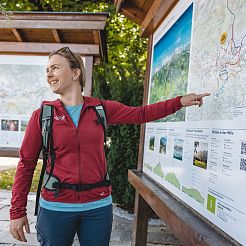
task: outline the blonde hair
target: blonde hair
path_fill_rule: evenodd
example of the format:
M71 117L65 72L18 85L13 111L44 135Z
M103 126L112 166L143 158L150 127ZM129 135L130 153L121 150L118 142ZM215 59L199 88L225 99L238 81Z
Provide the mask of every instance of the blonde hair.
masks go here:
M57 54L62 56L68 60L69 64L71 69L76 69L76 68L80 69L81 73L80 72L79 80L81 88L81 92L83 92L83 88L85 84L86 80L86 76L84 63L82 59L79 54L75 53L72 52L67 46L56 51L54 51L49 54L49 58L54 55Z

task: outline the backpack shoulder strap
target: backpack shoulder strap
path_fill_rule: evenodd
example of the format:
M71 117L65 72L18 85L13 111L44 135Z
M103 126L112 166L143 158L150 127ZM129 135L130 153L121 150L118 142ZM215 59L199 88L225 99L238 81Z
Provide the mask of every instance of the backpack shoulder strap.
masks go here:
M94 108L98 117L97 122L97 124L102 124L104 131L104 143L106 143L106 136L107 124L107 120L105 111L102 105L96 105L98 106L94 106ZM110 180L108 171L107 171L105 176L104 181L108 182L108 184L110 184Z
M40 124L42 136L42 148L43 160L43 164L41 172L37 190L36 198L35 211L34 215L37 215L39 203L39 200L44 176L47 165L48 156L50 155L51 161L51 166L50 175L47 181L46 181L47 183L53 171L54 167L55 155L53 145L52 131L53 117L53 106L49 105L43 105L41 109Z
M49 142L49 138L51 129L50 129L52 125L53 106L49 105L43 105L42 107L41 116L40 120L41 120L40 124L42 131L42 149L44 150L48 150L49 146L48 147Z
M106 115L104 109L102 105L96 105L98 106L94 106L94 108L97 114L98 118L97 122L101 124L102 124L104 131L104 135L106 132L107 126L107 122Z

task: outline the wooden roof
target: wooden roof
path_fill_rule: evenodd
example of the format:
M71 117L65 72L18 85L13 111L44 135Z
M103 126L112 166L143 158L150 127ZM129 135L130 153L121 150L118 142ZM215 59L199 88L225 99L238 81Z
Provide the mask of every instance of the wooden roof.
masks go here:
M93 56L95 61L98 62L102 59L108 60L107 59L106 37L105 28L108 13L88 13L66 12L7 12L4 14L0 15L0 54L13 54L36 55L46 55L53 51L65 46L69 46L71 50L84 56Z
M156 29L165 18L178 1L179 0L113 0L116 7L116 11L121 13L134 22L141 26L142 37L147 37L155 31Z

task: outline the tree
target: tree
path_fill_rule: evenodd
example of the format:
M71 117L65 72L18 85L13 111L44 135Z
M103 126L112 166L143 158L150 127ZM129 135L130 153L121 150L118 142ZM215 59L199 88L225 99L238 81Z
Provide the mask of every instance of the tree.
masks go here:
M99 97L118 101L128 105L141 105L142 101L144 79L146 56L146 40L140 39L140 28L130 21L121 15L117 15L112 11L108 22L107 31L108 54L109 60L108 64L103 64L94 68L94 95ZM140 130L140 126L136 125L119 125L108 128L108 136L109 142L106 150L110 176L113 188L113 201L122 205L126 208L132 209L134 202L134 190L128 182L127 177L128 169L136 168Z

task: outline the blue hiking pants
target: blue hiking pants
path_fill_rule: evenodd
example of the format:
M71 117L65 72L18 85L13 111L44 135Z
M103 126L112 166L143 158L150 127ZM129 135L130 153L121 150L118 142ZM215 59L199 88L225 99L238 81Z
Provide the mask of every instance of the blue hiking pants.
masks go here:
M81 246L109 246L110 237L112 226L112 204L107 206L100 208L79 212L63 212L48 210L41 207L39 213L38 213L36 229L37 229L37 238L41 246L71 246L73 242L76 232Z

